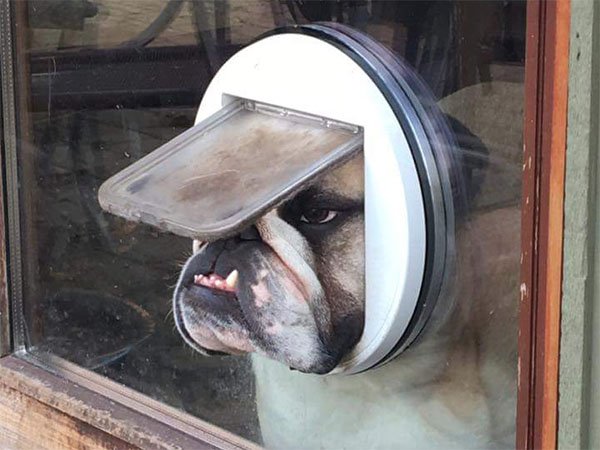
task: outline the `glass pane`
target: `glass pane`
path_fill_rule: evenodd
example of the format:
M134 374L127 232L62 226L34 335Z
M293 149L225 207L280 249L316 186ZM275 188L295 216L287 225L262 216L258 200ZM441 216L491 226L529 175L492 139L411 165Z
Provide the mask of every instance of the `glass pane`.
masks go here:
M519 262L525 24L524 1L338 1L220 0L216 1L148 0L31 0L26 3L27 20L15 28L26 35L27 47L17 50L24 76L18 80L20 106L19 176L21 229L22 281L28 347L31 352L50 352L269 448L513 448L516 407L516 357ZM230 56L264 32L277 26L318 21L342 22L365 32L409 62L432 92L460 143L470 195L469 216L457 225L457 265L451 282L452 326L439 338L419 342L386 365L355 376L305 374L259 354L204 356L187 346L174 327L170 300L182 265L192 253L192 241L103 213L96 194L103 181L193 126L198 105L213 75ZM359 278L352 271L362 269L343 248L330 248L326 257L341 260L348 287ZM331 186L354 183L362 190L362 178L344 166L331 179ZM352 248L359 248L364 237L358 232Z

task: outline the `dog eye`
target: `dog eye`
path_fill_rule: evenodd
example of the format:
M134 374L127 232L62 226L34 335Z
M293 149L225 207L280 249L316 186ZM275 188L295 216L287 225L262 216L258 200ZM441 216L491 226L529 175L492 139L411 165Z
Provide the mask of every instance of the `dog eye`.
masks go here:
M300 221L305 223L312 224L324 224L329 222L336 218L339 212L333 210L321 209L314 208L304 211L300 218Z

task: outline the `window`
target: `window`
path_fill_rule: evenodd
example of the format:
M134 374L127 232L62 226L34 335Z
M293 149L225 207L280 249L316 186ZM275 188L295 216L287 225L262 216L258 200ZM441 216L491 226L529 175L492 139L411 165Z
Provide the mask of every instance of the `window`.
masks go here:
M7 157L8 192L14 192L11 215L11 296L23 308L22 327L16 326L15 343L26 345L27 351L53 368L66 360L257 443L284 447L378 447L425 442L442 447L514 446L517 383L517 351L525 42L525 6L524 2L348 1L337 2L263 1L154 1L72 0L60 2L30 0L27 9L26 45L17 49L17 59L23 62L18 93L18 149L14 166ZM461 151L467 161L471 210L459 233L468 249L458 255L454 299L467 305L460 330L453 330L452 346L415 347L380 369L349 377L306 375L256 355L204 357L188 347L174 327L170 300L182 264L192 252L192 241L120 219L101 211L96 193L103 181L192 126L200 102L210 80L229 57L263 33L277 26L320 21L340 22L363 31L406 60L426 84L457 133L462 133ZM444 352L442 367L430 365L436 352Z

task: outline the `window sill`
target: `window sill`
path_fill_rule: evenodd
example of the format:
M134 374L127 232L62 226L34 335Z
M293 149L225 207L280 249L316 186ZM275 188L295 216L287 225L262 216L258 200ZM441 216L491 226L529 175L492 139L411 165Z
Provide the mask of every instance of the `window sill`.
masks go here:
M140 448L163 449L201 448L237 449L259 448L253 444L239 437L163 404L61 359L50 356L42 359L30 354L19 354L0 358L0 423L4 424L0 433L0 446L31 448L76 448L92 446L103 448Z

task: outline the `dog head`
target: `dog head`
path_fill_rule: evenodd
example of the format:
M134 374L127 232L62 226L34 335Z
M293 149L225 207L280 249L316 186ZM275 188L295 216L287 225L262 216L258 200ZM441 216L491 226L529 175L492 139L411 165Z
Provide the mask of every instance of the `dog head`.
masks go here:
M204 354L239 354L256 351L302 372L322 374L330 372L360 339L364 325L364 197L363 160L361 155L323 176L282 205L264 215L251 227L234 237L203 244L196 249L183 268L173 298L174 317L179 331L190 346Z

